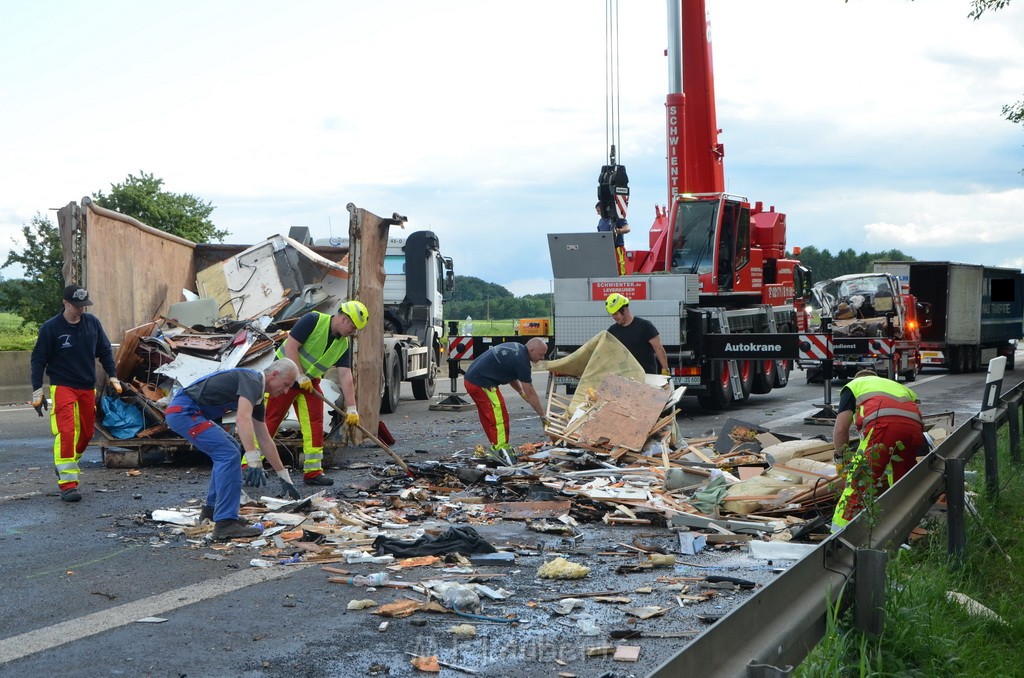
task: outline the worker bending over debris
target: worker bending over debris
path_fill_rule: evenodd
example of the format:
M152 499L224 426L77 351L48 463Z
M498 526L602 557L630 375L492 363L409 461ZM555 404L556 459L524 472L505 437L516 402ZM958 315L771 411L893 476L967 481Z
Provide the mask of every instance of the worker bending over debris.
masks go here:
M290 359L279 359L262 372L241 368L219 371L201 378L178 392L166 409L166 422L170 428L212 459L213 466L207 500L200 514L200 519L212 519L215 523L212 535L213 540L254 537L261 533L260 528L248 526L238 518L243 480L241 468L242 448L249 466L245 473L245 484L259 488L267 482L260 458L261 450L279 477L283 494L292 499L299 499L300 495L294 486L265 423L265 393L276 396L286 392L299 375L298 367ZM214 421L229 411L236 411L236 431L241 444Z
M293 403L302 434L304 459L303 472L305 485L332 486L334 481L323 473L324 420L324 404L314 392L322 394L320 383L322 375L332 366L338 366L339 384L347 407L345 424L352 426L359 424L351 365L352 348L349 338L366 326L369 316L366 306L358 301L352 300L341 303L336 316L313 311L306 314L294 325L277 353L277 358L288 358L301 368L301 373L294 385L278 396L271 396L267 404L267 428L274 436Z
M914 391L892 380L878 376L873 370L861 370L841 390L833 437L837 467L846 474L846 487L839 499L832 521L832 531L836 532L850 522L863 507L863 499L867 488L865 475L870 478L879 494L901 478L916 464L916 458L924 444L923 421L918 405L919 400ZM860 444L851 456L847 453L852 422L861 433ZM867 473L860 470L867 463Z
M659 374L658 367L660 363L660 375L669 375L668 359L657 329L651 322L632 314L629 305L629 299L620 293L613 293L606 298L605 307L615 323L607 330L625 346L648 374Z
M111 345L99 320L95 316L85 312L85 307L93 305L85 288L71 284L63 290L63 311L41 325L31 356L32 405L41 418L49 405L42 388L44 369L49 378L51 399L50 424L54 437L54 461L62 501L77 502L82 499L78 488L80 471L78 463L94 433L95 411L96 359L100 361L108 377L108 382L119 395L123 389L116 375Z
M475 403L482 426L491 444L491 456L502 463L511 464L515 458L509 439L510 428L507 408L499 387L504 384L510 384L530 405L544 421L545 412L538 395L532 384L532 364L543 359L548 349L547 343L541 337L534 337L525 344L510 342L498 344L473 361L466 373L464 381L467 392Z

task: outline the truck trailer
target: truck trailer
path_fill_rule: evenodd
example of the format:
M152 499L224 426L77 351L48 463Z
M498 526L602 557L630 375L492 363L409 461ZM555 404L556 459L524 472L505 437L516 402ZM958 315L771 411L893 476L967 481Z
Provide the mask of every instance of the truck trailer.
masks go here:
M875 264L875 272L893 274L926 310L920 329L921 362L924 367L944 367L955 373L982 370L989 360L1001 355L1007 357L1007 369L1014 370L1014 357L1018 341L1024 336L1024 274L1018 269L985 266L944 261L920 262L883 261Z

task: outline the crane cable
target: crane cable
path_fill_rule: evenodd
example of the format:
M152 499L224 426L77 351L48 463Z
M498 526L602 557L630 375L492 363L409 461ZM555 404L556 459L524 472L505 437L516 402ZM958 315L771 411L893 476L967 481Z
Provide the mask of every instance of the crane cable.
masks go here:
M606 147L609 153L608 165L616 165L621 161L616 155L616 150L619 146L620 134L619 68L619 36L618 13L618 0L605 0L605 62L606 108Z

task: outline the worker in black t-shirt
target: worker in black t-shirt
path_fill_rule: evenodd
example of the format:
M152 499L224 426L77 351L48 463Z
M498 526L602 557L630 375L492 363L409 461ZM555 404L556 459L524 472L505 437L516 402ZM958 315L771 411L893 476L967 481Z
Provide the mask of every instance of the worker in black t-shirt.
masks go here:
M607 331L617 338L632 354L648 374L658 374L660 364L660 374L669 376L668 359L657 329L651 322L633 315L629 307L629 299L620 293L613 293L606 298L605 307L615 323Z

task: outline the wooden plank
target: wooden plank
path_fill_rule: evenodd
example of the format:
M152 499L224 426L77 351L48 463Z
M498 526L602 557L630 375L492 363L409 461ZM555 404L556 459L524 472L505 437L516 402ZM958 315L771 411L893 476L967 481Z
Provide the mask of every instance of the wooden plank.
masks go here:
M616 374L609 374L601 384L596 393L600 405L591 412L580 432L581 441L593 444L606 439L609 447L619 446L634 451L640 451L647 440L654 424L658 421L669 395L664 390L624 378Z
M129 330L125 332L114 358L118 380L123 382L130 381L133 373L143 363L142 358L135 353L141 338L151 336L156 328L157 322L149 322Z
M384 260L391 220L386 220L366 210L349 205L350 218L349 223L349 298L361 301L367 308L370 317L367 324L352 341L353 349L352 371L355 385L357 405L362 425L371 432L378 428L381 399L381 385L384 350L383 314ZM364 436L356 432L356 442L361 442Z
M503 518L513 520L519 520L531 518L556 518L569 513L571 506L571 501L536 501L532 502L507 502L487 504L483 508L486 514L499 515Z

